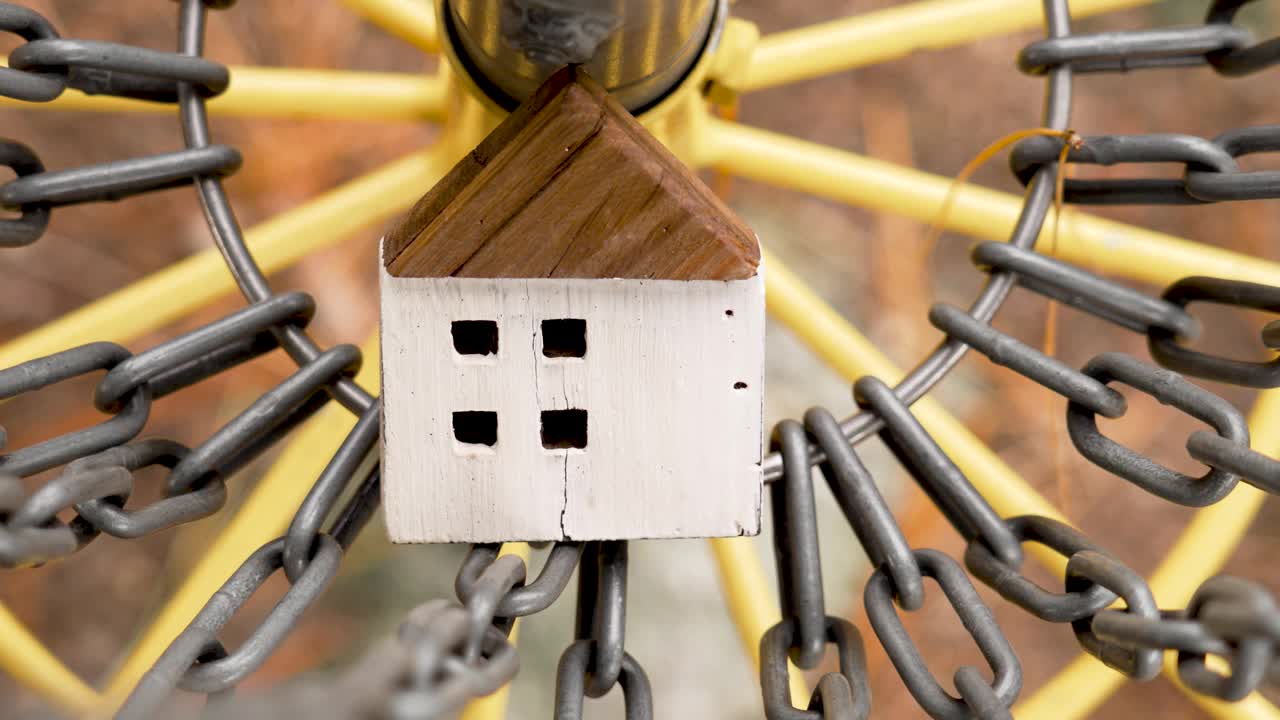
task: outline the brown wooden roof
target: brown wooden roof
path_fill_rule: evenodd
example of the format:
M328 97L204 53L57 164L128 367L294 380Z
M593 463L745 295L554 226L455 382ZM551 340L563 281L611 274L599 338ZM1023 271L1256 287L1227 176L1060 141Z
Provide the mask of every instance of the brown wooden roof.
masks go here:
M733 280L755 276L761 253L755 235L690 171L600 87L579 70L566 68L552 77L425 195L385 240L384 257L389 273L400 277L645 278L692 280Z

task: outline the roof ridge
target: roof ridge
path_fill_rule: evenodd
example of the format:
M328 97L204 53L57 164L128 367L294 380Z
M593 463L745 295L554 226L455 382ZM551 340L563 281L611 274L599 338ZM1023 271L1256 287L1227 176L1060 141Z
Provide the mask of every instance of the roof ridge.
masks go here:
M559 70L429 191L384 239L384 261L391 275L414 277L599 277L733 280L755 276L761 255L755 235L684 165L615 100L578 67Z

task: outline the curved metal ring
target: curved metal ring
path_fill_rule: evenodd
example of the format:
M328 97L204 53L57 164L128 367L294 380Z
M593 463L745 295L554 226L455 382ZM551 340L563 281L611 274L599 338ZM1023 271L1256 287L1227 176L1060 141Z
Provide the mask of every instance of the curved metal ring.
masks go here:
M1260 170L1228 174L1198 171L1189 169L1186 175L1187 192L1194 197L1210 202L1259 199L1272 199L1280 197L1280 170ZM1280 152L1280 125L1268 125L1234 129L1218 136L1212 140L1234 158L1257 153ZM1274 41L1280 51L1280 37Z
M276 646L286 637L307 607L320 595L336 573L342 554L341 549L332 538L322 537L311 564L298 582L292 583L282 599L272 608L255 633L242 647L221 660L191 666L183 674L177 686L185 690L209 693L219 692L234 686L263 663ZM208 634L211 639L257 588L283 565L283 539L278 539L261 548L246 564L243 579L239 570L197 617L188 630ZM244 583L245 578L256 582ZM163 656L156 666L163 663Z
M1105 320L1140 333L1146 333L1150 327L1158 327L1184 338L1195 338L1201 330L1198 321L1179 306L1136 291L1087 271L1033 251L997 242L983 242L975 245L971 253L972 260L979 268L1012 272L1016 275L1018 284L1029 290Z
M48 171L18 178L0 186L0 206L21 208L29 205L54 207L93 202L114 201L135 195L187 185L195 178L206 175L226 176L240 168L242 160L238 151L227 145L213 145L203 148L189 149L62 170Z
M767 720L856 720L868 717L871 705L871 695L867 674L865 652L861 635L851 623L840 618L824 616L823 650L828 643L835 645L838 661L839 673L827 673L823 680L832 677L842 680L843 689L822 691L822 683L812 696L807 710L796 709L791 692L788 662L789 652L797 646L799 640L795 618L787 618L774 625L762 637L760 643L760 678ZM838 697L842 707L833 707L828 701Z
M292 629L300 616L323 590L336 572L342 551L332 539L323 542L304 578L292 585L255 632L238 650L218 660L197 664L196 659L218 646L217 635L238 610L282 565L283 539L277 539L263 546L247 559L210 599L183 632L179 634L133 690L116 717L128 720L142 720L151 716L176 687L196 692L215 693L229 689L258 667Z
M301 292L288 292L246 307L193 331L167 341L125 360L111 370L96 386L94 398L95 407L104 412L113 412L118 409L120 401L134 389L182 366L197 361L239 339L251 338L283 323L306 326L314 316L316 305L312 296Z
M1092 551L1083 551L1075 554L1069 559L1066 572L1065 587L1068 592L1084 592L1093 584L1102 585L1123 599L1127 605L1126 612L1151 620L1159 619L1160 614L1150 589L1139 575L1109 555ZM1081 648L1108 666L1134 679L1149 680L1159 674L1162 655L1161 651L1153 648L1132 648L1105 641L1093 632L1091 618L1083 618L1072 622L1072 627Z
M957 691L974 718L982 720L1012 720L1012 714L1009 707L1002 703L999 698L978 669L972 666L961 666L952 678Z
M562 541L554 543L536 579L530 583L513 587L500 601L495 611L497 616L505 618L523 617L546 610L562 595L578 565L583 552L583 542ZM468 553L455 579L455 592L462 603L468 603L475 591L475 584L483 571L497 559L501 548L501 544L476 544Z
M770 504L773 526L773 543L782 617L794 619L797 638L789 651L793 661L802 669L812 669L821 661L826 645L826 618L817 522L811 465L808 460L808 438L802 424L788 418L775 426L772 436L772 449L781 452L784 463L783 479L770 485Z
M1164 367L1182 373L1210 380L1256 388L1269 388L1280 387L1280 356L1268 362L1246 362L1200 352L1180 345L1173 334L1158 327L1148 328L1148 348L1154 360ZM1162 299L1183 308L1194 302L1203 302L1261 310L1280 315L1280 287L1240 281L1199 276L1180 279L1162 294Z
M151 396L149 388L142 387L130 396L121 412L96 426L68 434L5 454L0 454L0 472L25 477L129 441L142 430L150 414ZM0 401L100 370L108 371L132 356L126 349L113 343L96 342L26 362L0 371Z
M1271 494L1280 494L1280 460L1253 450L1247 446L1206 431L1195 431L1189 437L1186 444L1189 454L1197 460L1211 467L1220 469L1239 476L1244 482Z
M206 517L218 511L225 503L227 495L226 486L221 477L216 477L199 488L184 494L162 499L137 510L124 509L129 495L89 500L75 505L79 517L72 521L73 527L82 524L117 538L136 538ZM190 450L179 443L159 438L153 438L116 447L71 463L69 469L79 471L120 468L132 473L144 467L155 465L173 469Z
M43 73L0 67L0 95L27 102L47 102L57 98L66 88L66 81L59 73ZM59 38L59 34L48 20L30 9L6 3L0 3L0 31L16 35L28 41Z
M1239 480L1238 476L1222 468L1213 468L1198 478L1179 473L1109 439L1099 431L1094 413L1082 406L1069 402L1067 412L1068 433L1080 454L1100 467L1164 499L1187 506L1200 507L1215 503L1232 491ZM1091 359L1083 369L1084 373L1105 383L1122 382L1213 427L1222 436L1247 448L1249 441L1248 425L1239 411L1227 401L1187 381L1175 373L1149 365L1123 353L1104 353Z
M14 50L9 57L9 67L18 70L64 74L69 85L89 94L105 94L164 102L175 102L178 98L177 84L185 83L195 87L202 97L213 97L223 92L229 84L229 73L226 67L205 58L108 42L60 38L35 39Z
M1225 675L1207 667L1205 651L1180 650L1177 659L1178 673L1183 682L1198 692L1232 702L1241 700L1262 683L1272 662L1275 650L1271 638L1264 635L1248 635L1228 638L1229 651L1220 654L1229 661L1231 671ZM1229 577L1218 576L1209 580L1197 590L1187 607L1186 616L1192 620L1198 620L1207 606L1216 604L1235 605L1258 617L1277 616L1277 607L1270 594L1252 583Z
M31 244L41 237L47 228L51 213L50 206L46 203L34 203L18 208L19 217L0 219L0 247L21 247ZM9 140L0 140L0 167L7 167L13 171L19 179L44 173L45 169L42 163L33 151L25 145ZM2 90L5 82L4 70L0 67L0 90ZM0 185L0 191L9 184ZM1 202L0 207L6 207Z
M1174 650L1202 654L1226 655L1231 650L1226 642L1216 636L1203 624L1187 618L1185 611L1161 611L1158 617L1153 619L1117 610L1102 610L1094 616L1091 623L1091 629L1100 639L1129 647L1151 648L1163 651Z
M1045 39L1027 45L1018 55L1018 67L1022 72L1033 75L1042 75L1052 68L1067 65L1076 73L1125 72L1138 69L1195 66L1205 64L1207 54L1237 51L1249 44L1253 38L1247 30L1227 24L1210 24L1192 27L1110 32Z
M1227 49L1207 54L1206 59L1219 74L1230 76L1239 76L1249 74L1280 63L1280 36L1248 47ZM1239 9L1255 0L1214 0L1206 17L1206 23L1221 24L1231 23Z
M586 677L593 641L580 639L569 646L561 657L557 669L554 717L558 720L582 720L584 698L586 694ZM637 661L629 654L623 653L618 679L624 694L626 720L653 720L654 715L651 689L647 676Z
M315 412L328 398L323 391L340 377L354 375L362 361L359 350L351 345L338 345L326 351L314 362L303 366L217 431L182 460L166 481L166 493L171 496L185 493L218 473L229 475L237 461L263 446L275 441L280 435Z
M882 439L956 530L967 540L979 539L1007 564L1020 565L1023 555L1020 542L990 505L914 416L910 409L887 384L875 377L867 376L859 379L854 385L854 397L859 406L870 409L883 419L886 428L880 433Z
M1006 599L1041 619L1050 622L1069 622L1093 615L1110 605L1116 598L1115 594L1100 585L1095 585L1081 593L1057 593L1046 590L1021 573L1020 566L1009 565L998 558L981 542L975 539L969 542L964 555L965 564L973 575ZM1026 515L1010 518L1005 521L1009 529L1020 542L1034 542L1049 548L1066 558L1085 550L1104 552L1071 526L1043 516Z
M462 654L463 662L475 662L482 653L485 635L499 620L496 609L502 598L525 581L526 571L524 561L519 556L509 555L498 558L482 572L473 587L473 591L464 607L469 620L469 630ZM505 624L504 634L510 630L510 624Z
M604 541L589 543L585 546L579 570L579 585L578 604L575 621L575 639L590 639L592 643L587 671L589 676L585 692L588 697L596 698L604 696L618 682L624 661L626 592L628 549L626 541Z
M960 309L940 302L930 309L929 318L931 324L951 337L963 342L996 364L1008 368L1073 401L1091 408L1105 417L1116 418L1124 414L1128 405L1123 395L1060 361L977 319Z
M1181 163L1190 169L1228 175L1240 175L1240 168L1231 155L1212 141L1197 136L1177 134L1086 136L1082 145L1069 149L1068 163L1103 165L1107 166L1126 163ZM1180 179L1148 178L1096 179L1069 179L1064 182L1064 198L1067 202L1082 204L1199 204L1205 202L1187 193L1186 177ZM1038 169L1048 163L1056 161L1062 149L1062 139L1046 136L1035 136L1019 142L1010 155L1011 169L1022 183L1027 184Z
M805 413L805 427L826 456L820 469L845 517L874 567L888 573L898 603L907 610L919 609L924 603L923 577L906 539L869 473L843 434L836 419L825 408L813 408Z
M360 470L378 442L381 428L381 401L377 400L362 414L317 479L295 513L285 536L283 562L287 577L293 582L300 577L308 566L324 521L350 482Z
M949 557L939 551L924 549L914 551L916 562L925 576L934 578L992 670L995 679L991 687L1002 706L1011 707L1021 688L1022 672L1017 658L990 610L982 601L961 567ZM972 716L964 699L951 696L934 678L904 626L892 602L892 583L882 569L877 569L868 580L864 593L864 606L873 629L906 687L922 708L936 720L966 720Z

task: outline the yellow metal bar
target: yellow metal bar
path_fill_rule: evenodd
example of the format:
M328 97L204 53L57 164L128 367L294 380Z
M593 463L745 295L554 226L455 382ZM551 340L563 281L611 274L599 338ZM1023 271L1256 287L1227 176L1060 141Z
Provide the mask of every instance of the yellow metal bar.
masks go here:
M469 703L458 720L502 720L506 717L511 685L508 683L489 696L475 700ZM505 543L499 555L506 555L511 554L519 556L528 565L530 554L530 546L526 543ZM514 646L518 643L519 632L523 619L517 618L509 636L510 643Z
M1251 524L1266 497L1262 492L1243 484L1223 501L1198 511L1159 567L1150 578L1150 586L1161 607L1184 607L1198 586L1222 567ZM1018 720L1072 720L1086 717L1127 680L1123 676L1107 668L1090 656L1082 656L1014 708ZM1280 455L1280 390L1261 393L1250 418L1252 444L1255 449L1274 456ZM1223 703L1204 698L1183 688L1197 705L1215 717L1227 719L1280 718L1276 708L1256 693L1240 703ZM1166 676L1177 678L1171 655L1165 667Z
M716 562L726 603L740 640L758 674L760 663L760 642L765 632L781 619L780 609L772 600L773 596L753 540L749 537L733 538L713 538L708 541ZM789 677L793 704L803 707L810 697L810 691L801 672L789 663Z
M17 683L61 710L78 715L86 714L98 701L98 694L67 667L44 645L4 605L0 604L0 662L0 668Z
M447 81L439 75L232 66L230 87L223 94L210 100L208 106L211 114L221 116L287 118L332 118L416 122L442 119L445 113ZM174 113L173 105L101 95L89 95L70 88L56 100L46 103L29 103L0 97L0 107L28 110L82 111L112 113ZM4 58L0 57L0 65L5 65Z
M112 713L118 708L144 674L242 562L262 545L284 534L294 513L341 443L355 424L355 416L335 403L330 403L305 425L287 446L269 472L259 481L236 514L201 556L181 585L152 620L106 686L103 713ZM380 382L379 344L376 335L361 345L365 360L355 381L376 395Z
M157 329L234 290L235 286L218 252L210 248L63 316L47 325L0 346L0 367L8 367L90 341L105 340L126 344L139 336ZM331 245L357 231L410 206L446 172L452 159L439 151L426 150L408 155L248 230L245 238L264 272L271 273L295 263L309 253Z
M751 60L744 90L760 89L811 78L898 58L919 50L933 50L960 45L972 41L1041 26L1043 21L1041 0L924 0L765 36L759 41ZM1150 3L1155 0L1072 0L1072 15L1078 18Z
M951 184L951 179L798 139L708 117L698 160L704 165L714 165L730 173L876 210L910 217L926 223L935 219ZM1189 275L1206 275L1280 285L1280 263L1253 257L1097 217L1070 208L1064 212L1057 241L1056 255L1069 262L1163 287ZM1007 240L1023 203L1021 197L966 184L958 194L946 217L946 229L980 238ZM1051 215L1036 247L1047 252L1053 221Z
M437 25L434 3L430 0L342 0L342 3L371 22L391 34L426 52L434 52L439 49Z

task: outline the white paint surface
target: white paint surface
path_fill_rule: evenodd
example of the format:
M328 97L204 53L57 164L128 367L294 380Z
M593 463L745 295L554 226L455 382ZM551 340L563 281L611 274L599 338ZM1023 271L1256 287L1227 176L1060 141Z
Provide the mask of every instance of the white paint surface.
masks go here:
M610 539L732 536L759 532L761 497L761 419L764 336L763 277L728 282L655 280L398 278L381 271L383 398L383 489L389 535L394 542L493 542L513 540ZM588 412L588 440L585 450L544 449L540 434L541 410L580 408ZM584 358L549 358L542 355L541 320L579 317L587 322L587 350ZM454 350L450 327L454 320L495 320L500 331L497 356L460 356ZM453 437L453 411L497 411L499 439L493 448L460 445Z

